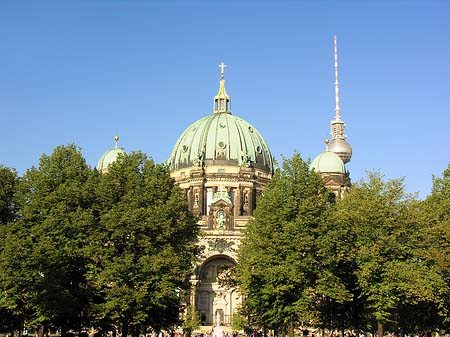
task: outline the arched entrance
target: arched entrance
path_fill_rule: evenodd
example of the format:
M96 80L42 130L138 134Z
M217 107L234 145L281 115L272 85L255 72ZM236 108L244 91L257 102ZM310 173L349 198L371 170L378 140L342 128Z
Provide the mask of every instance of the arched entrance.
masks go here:
M223 288L218 281L218 277L223 271L236 264L234 260L225 255L218 255L210 258L202 264L197 275L198 279L196 295L196 306L200 316L201 325L206 326L213 326L217 324L217 317L220 317L220 321L221 325L226 326L230 325L233 312L241 301L240 296L233 290Z

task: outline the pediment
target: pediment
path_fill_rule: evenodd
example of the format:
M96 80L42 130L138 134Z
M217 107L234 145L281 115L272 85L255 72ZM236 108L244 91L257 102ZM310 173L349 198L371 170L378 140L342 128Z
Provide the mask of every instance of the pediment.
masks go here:
M217 208L224 208L232 206L231 201L229 200L220 199L211 203L210 207Z

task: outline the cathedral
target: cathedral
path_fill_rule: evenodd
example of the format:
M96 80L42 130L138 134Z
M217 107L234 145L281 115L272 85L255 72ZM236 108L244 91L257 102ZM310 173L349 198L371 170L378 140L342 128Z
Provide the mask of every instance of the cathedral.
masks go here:
M197 309L202 327L209 330L219 320L223 326L230 326L232 317L242 300L241 295L234 289L225 289L218 283L218 278L228 267L237 264L237 252L244 230L256 207L258 199L274 174L274 163L269 147L262 136L254 126L231 112L231 100L226 91L224 73L226 65L222 63L219 89L214 99L213 112L190 125L176 141L169 159L170 174L183 191L191 211L198 217L202 234L197 244L203 248L203 253L193 271L190 281L190 301ZM345 125L341 117L339 102L339 91L336 40L335 36L334 45L336 109L334 118L331 122L331 141L326 140L326 149L311 162L311 168L321 174L327 187L340 198L350 189L349 175L345 165L351 160L352 151L344 132ZM119 139L116 135L114 148L104 153L97 164L97 170L107 173L109 164L115 160L118 154L125 151L118 146Z

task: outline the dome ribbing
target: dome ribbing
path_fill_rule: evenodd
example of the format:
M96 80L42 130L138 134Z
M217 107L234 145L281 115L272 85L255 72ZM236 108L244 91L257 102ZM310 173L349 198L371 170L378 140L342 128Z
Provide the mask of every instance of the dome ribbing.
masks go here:
M175 144L169 162L171 170L176 170L187 167L209 165L227 165L253 167L260 169L269 173L273 173L273 163L269 148L260 133L250 124L244 120L229 113L218 113L216 112L199 120L187 128Z

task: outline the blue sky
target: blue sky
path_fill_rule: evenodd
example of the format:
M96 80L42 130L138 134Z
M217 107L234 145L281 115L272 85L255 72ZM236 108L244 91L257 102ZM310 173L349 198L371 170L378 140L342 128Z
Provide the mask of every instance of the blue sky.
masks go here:
M0 149L0 164L16 168L20 174L37 163L42 153L50 154L57 145L74 143L80 147L88 163L94 167L102 153L114 145L113 136L119 132L121 146L127 151L141 150L158 162L166 160L179 136L190 124L211 112L220 77L219 62L228 64L225 74L227 91L232 100L232 112L250 122L261 132L277 160L291 156L296 148L304 158L313 158L324 149L323 139L329 136L329 124L334 115L333 35L337 34L338 42L341 112L354 156L348 165L353 181L364 177L367 171L379 170L387 179L405 177L407 189L424 197L430 192L433 174L440 175L450 161L450 1L443 1L191 1L116 1L112 0L46 1L0 1L0 127L3 143Z

